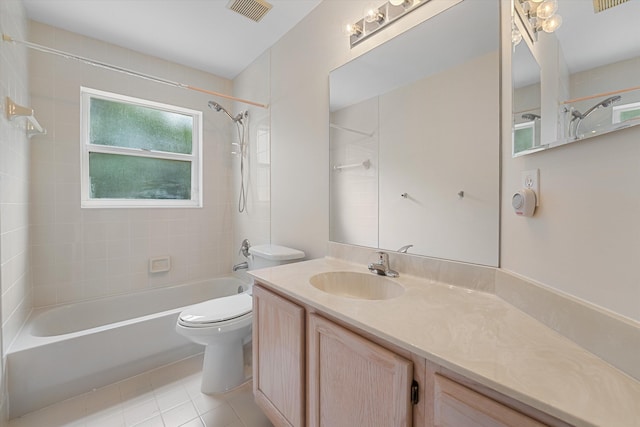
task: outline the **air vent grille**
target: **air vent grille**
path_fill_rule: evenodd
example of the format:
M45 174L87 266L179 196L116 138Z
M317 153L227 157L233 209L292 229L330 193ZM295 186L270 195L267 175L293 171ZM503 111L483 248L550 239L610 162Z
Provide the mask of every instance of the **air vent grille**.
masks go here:
M260 21L272 7L271 4L263 0L232 0L227 4L227 8L240 14L256 22Z
M628 1L629 0L593 0L594 12L597 13L601 12L605 10L613 7L618 6Z

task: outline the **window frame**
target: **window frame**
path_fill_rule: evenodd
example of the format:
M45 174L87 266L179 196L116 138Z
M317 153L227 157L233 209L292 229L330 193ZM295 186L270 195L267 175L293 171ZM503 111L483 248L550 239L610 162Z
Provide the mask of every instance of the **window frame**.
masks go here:
M199 208L203 207L202 164L203 112L195 110L95 89L81 86L81 135L81 208ZM90 103L92 98L134 105L187 115L193 117L192 140L192 153L187 154L94 144L90 144ZM148 199L90 198L89 153L100 153L133 156L147 158L187 161L191 163L191 199Z
M640 110L640 102L632 102L634 103L629 103L616 106L613 106L612 111L612 124L623 123L621 119L621 114L625 112L631 111L635 111Z
M528 152L530 150L536 148L535 141L536 143L536 135L535 120L518 123L513 126L512 145L512 157L516 157L522 153ZM525 149L519 151L515 151L515 134L519 131L526 130L531 128L531 145Z

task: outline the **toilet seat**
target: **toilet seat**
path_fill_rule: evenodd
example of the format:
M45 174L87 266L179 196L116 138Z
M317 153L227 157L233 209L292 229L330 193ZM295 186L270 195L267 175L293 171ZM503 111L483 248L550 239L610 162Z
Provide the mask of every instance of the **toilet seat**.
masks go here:
M252 297L248 294L243 293L225 297L217 298L193 305L181 312L177 323L186 327L197 328L210 327L223 322L240 318L252 313Z

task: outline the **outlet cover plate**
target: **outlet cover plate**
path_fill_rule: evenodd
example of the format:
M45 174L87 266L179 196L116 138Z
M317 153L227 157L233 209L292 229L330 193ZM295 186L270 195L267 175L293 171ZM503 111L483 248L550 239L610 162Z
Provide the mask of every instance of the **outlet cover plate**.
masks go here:
M539 206L540 195L539 182L539 169L533 169L535 170L530 170L522 172L522 188L526 188L530 189L534 191L536 195L536 206Z

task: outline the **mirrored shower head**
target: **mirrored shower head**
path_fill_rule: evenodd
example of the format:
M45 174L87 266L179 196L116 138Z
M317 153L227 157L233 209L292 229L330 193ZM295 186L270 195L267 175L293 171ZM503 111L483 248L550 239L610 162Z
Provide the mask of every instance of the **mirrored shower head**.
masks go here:
M605 108L611 106L612 104L621 100L621 95L616 95L607 98L594 105L582 114L578 110L573 110L571 113L573 117L571 120L571 124L575 122L575 127L572 135L577 139L579 134L579 129L581 125L583 120L587 118L592 113L600 108Z
M584 119L588 116L594 111L602 107L604 108L608 107L614 103L621 100L621 95L617 95L606 98L597 104L588 109L584 114L580 114L576 109L572 113L575 119Z
M541 117L542 116L532 113L526 113L521 115L522 119L528 120L532 121L536 119L540 119Z
M599 105L603 107L607 107L614 103L619 101L620 99L621 101L621 97L620 95L616 95L605 99Z

